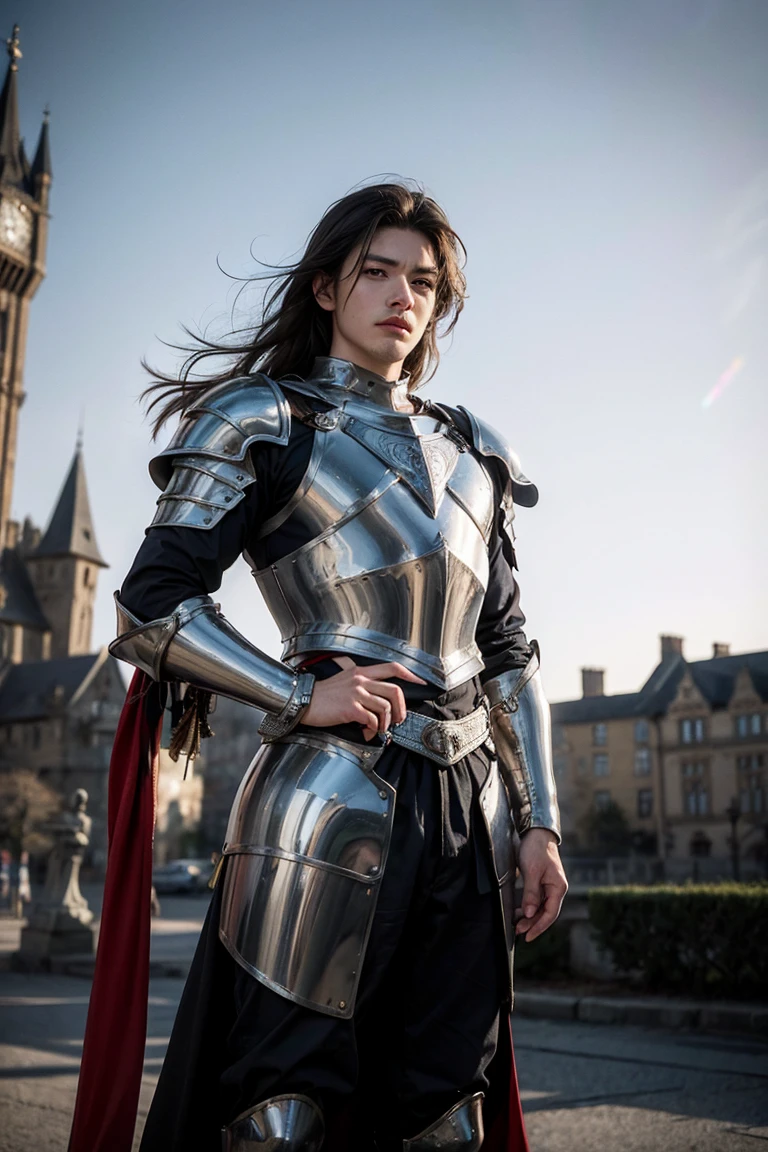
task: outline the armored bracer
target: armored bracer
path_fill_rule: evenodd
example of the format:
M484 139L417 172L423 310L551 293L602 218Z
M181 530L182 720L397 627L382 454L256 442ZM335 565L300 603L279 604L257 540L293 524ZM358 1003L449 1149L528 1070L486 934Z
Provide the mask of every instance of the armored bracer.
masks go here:
M553 768L550 711L542 686L539 668L538 646L532 641L533 654L525 668L511 670L486 682L484 688L490 706L491 728L501 771L509 796L517 831L521 835L536 826L554 831L560 843L560 822Z
M310 702L314 679L311 674L300 674L257 649L229 623L209 596L193 597L183 602L167 617L143 624L122 605L117 597L118 638L109 646L111 655L135 665L156 680L177 681L260 708L268 714L260 730L269 737L285 734L294 727Z
M246 488L256 479L249 451L251 445L258 442L287 445L290 432L290 406L279 386L265 376L254 375L228 381L207 391L199 401L186 410L179 426L168 447L150 462L150 476L163 493L158 500L158 509L151 526L180 525L206 530L213 528L226 513L244 498Z

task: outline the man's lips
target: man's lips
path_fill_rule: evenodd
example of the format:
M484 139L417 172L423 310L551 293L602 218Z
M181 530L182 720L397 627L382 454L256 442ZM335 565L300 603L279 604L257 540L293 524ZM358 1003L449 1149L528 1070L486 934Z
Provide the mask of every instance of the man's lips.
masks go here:
M390 328L396 331L400 331L409 334L411 329L407 322L398 318L390 318L381 322L377 326Z

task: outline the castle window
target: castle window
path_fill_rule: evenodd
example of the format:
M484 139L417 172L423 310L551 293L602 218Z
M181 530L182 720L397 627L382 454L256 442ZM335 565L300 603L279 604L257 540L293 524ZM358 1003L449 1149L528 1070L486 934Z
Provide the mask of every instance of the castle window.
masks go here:
M738 715L735 719L735 733L738 738L743 739L747 738L751 735L760 735L762 730L762 716L758 713Z
M593 726L593 745L598 746L605 746L607 743L607 725L604 723L598 723Z
M639 818L647 818L652 816L653 806L653 793L652 789L639 789L637 795L637 814Z
M680 742L686 744L704 742L705 734L704 718L696 718L694 719L684 719L680 721Z
M754 755L738 756L737 765L740 806L742 813L762 814L765 808L764 779L764 754L752 754Z
M90 569L86 566L83 573L83 585L86 589L89 585L89 579Z
M634 757L634 773L636 776L649 775L651 772L651 757L649 748L640 748L635 750Z
M710 814L709 800L710 794L708 765L703 762L684 762L681 767L683 797L685 813L689 816L705 816Z
M594 776L609 776L609 759L607 754L595 754L593 758L593 772Z
M634 729L634 738L636 743L647 743L649 736L649 728L647 720L642 719L635 722Z

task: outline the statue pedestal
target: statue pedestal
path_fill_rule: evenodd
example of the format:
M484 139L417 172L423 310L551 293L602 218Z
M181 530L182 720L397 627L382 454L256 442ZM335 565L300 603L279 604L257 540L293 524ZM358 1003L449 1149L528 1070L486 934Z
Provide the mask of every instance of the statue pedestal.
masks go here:
M92 957L95 953L95 931L92 926L93 915L79 888L80 867L90 836L91 820L85 813L87 793L79 788L71 797L68 808L46 826L55 841L49 856L45 887L41 897L32 907L27 924L22 930L20 950L12 956L12 964L18 970L49 970L53 959L69 956Z
M45 967L44 959L68 955L91 956L95 955L95 929L74 921L67 925L63 924L47 929L29 925L22 929L20 951L14 955L14 968L36 968Z

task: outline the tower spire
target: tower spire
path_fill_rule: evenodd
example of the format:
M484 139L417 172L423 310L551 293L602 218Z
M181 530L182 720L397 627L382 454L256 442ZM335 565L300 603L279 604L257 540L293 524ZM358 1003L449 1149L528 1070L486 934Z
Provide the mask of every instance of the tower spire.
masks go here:
M3 88L0 94L0 177L5 183L18 184L24 180L24 166L22 161L19 122L17 80L18 61L23 57L19 46L19 25L14 25L12 35L6 41L9 64Z
M31 179L36 195L40 199L40 189L42 185L50 185L52 174L49 133L50 111L46 104L43 116L43 120L36 150L31 169Z

